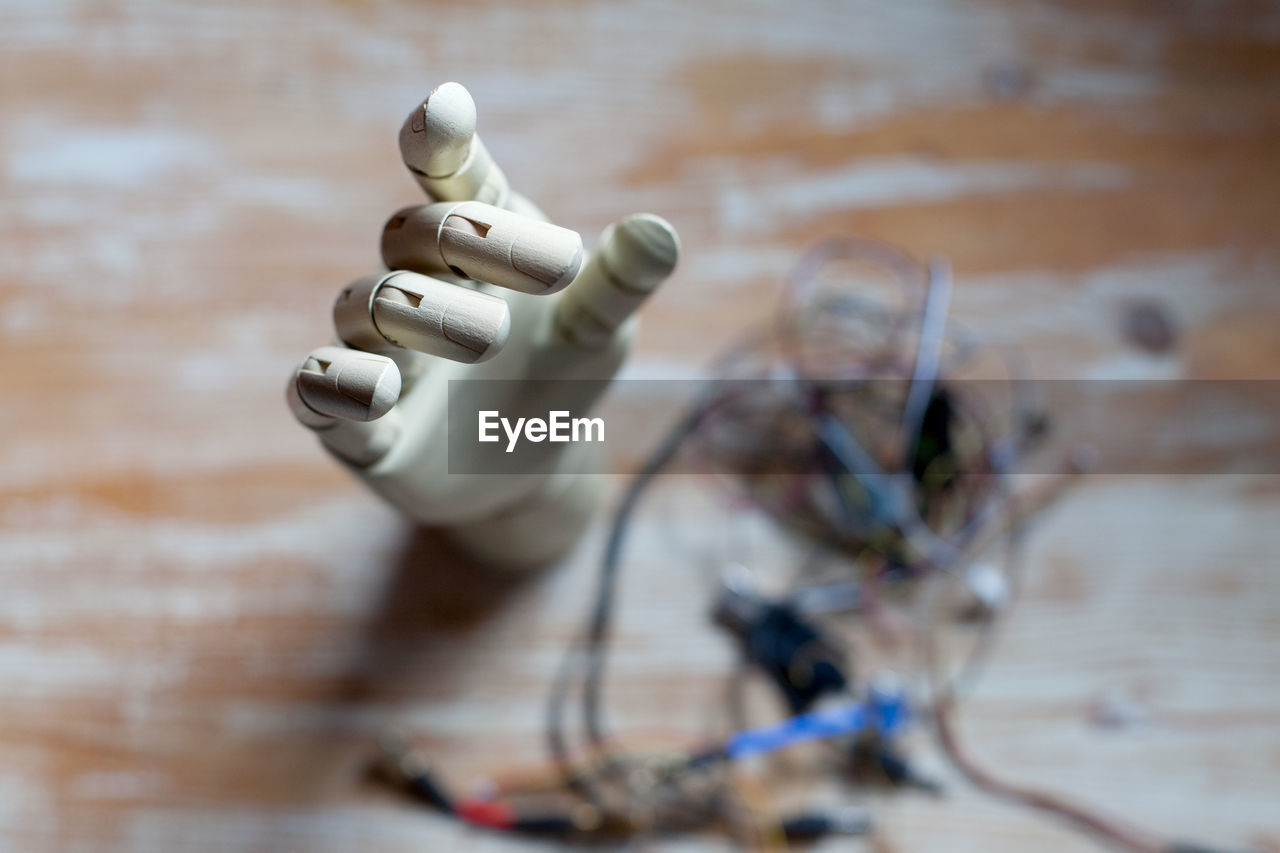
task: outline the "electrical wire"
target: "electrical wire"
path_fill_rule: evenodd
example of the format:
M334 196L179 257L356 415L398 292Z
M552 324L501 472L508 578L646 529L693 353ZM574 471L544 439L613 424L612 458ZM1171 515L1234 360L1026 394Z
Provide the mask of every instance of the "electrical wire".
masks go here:
M758 423L744 428L744 412L753 411L767 417L798 418L811 434L790 457L795 467L770 484L804 503L814 497L815 482L825 482L842 508L836 517L802 508L802 523L816 539L833 541L866 553L892 551L891 564L929 568L948 565L959 555L951 540L938 537L919 513L912 484L903 474L886 474L870 451L866 451L850 429L848 389L824 381L805 370L804 303L812 297L812 282L821 268L833 258L867 260L902 278L915 278L921 269L907 256L874 241L828 241L805 255L790 278L774 339L785 365L781 399L775 399L778 383L730 383L714 387L676 423L628 484L610 527L594 596L583 633L573 645L554 679L548 704L548 750L572 787L596 807L609 807L609 788L625 778L630 762L610 751L602 701L609 630L615 605L622 553L629 529L644 493L694 437L713 462L723 462L725 430L733 433L733 447L775 455L774 435L760 432ZM908 391L907 409L895 432L921 428L939 381L950 280L945 264L935 264L923 281L927 287L921 334ZM584 735L590 752L611 756L593 767L574 759L568 740L567 709L575 684L580 693ZM951 493L970 506L951 513L964 541L988 520L978 506L991 491L956 488ZM868 369L845 371L846 376L904 375L901 359L879 350L867 359ZM760 354L760 339L746 342L729 363L740 369L754 360L743 354ZM768 495L756 490L752 496L771 516L784 518L787 512ZM723 467L750 482L751 474L737 459ZM906 446L914 459L919 441L898 440L899 455ZM868 506L874 507L871 527L858 525ZM855 393L884 390L873 384L850 389ZM972 465L989 474L989 459ZM988 440L974 442L980 453L989 447ZM849 492L849 477L862 488ZM777 376L771 367L756 376ZM744 734L741 743L762 743ZM935 496L933 508L946 504Z
M844 555L848 567L843 598L873 620L888 586L927 587L919 593L921 643L935 729L942 750L969 781L989 793L1056 816L1096 839L1133 853L1184 853L1202 848L1168 843L1063 798L1015 786L988 772L962 746L952 717L961 692L990 654L996 632L995 613L983 622L972 654L957 676L944 684L936 655L934 619L925 612L930 590L1001 541L1011 579L1023 521L1043 504L1014 495L1008 477L1045 424L1017 367L1006 361L1008 402L1002 411L956 377L985 348L948 322L952 276L944 259L925 266L885 243L857 238L826 240L804 254L784 284L782 301L769 334L748 337L721 361L721 377L682 415L628 482L613 516L586 620L553 679L547 703L547 744L553 767L531 782L491 786L496 797L510 798L558 787L579 797L591 819L564 814L521 817L505 800L450 799L420 773L415 791L433 805L474 823L510 829L569 831L603 827L632 836L653 829L669 831L718 821L732 830L731 803L741 801L751 817L748 835L766 849L785 849L788 838L867 831L866 822L821 811L780 818L757 781L745 795L730 764L808 740L870 735L889 743L906 714L868 700L821 708L761 726L747 727L742 708L742 674L729 678L729 708L739 730L714 746L656 755L620 749L609 732L604 701L609 643L626 540L646 494L683 452L730 483L736 498L820 549ZM889 274L904 296L898 310L886 309L853 293L820 291L820 272L833 261L855 262ZM583 747L570 746L570 707L577 696ZM1055 478L1046 493L1056 495L1068 478ZM912 778L909 766L895 766L898 777Z

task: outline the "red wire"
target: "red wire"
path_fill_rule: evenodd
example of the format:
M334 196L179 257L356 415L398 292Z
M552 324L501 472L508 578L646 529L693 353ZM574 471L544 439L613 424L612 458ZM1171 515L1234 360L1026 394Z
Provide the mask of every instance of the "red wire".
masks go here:
M514 825L516 817L511 807L503 803L488 800L472 798L463 798L455 803L456 814L463 820L474 825L497 829L509 829Z

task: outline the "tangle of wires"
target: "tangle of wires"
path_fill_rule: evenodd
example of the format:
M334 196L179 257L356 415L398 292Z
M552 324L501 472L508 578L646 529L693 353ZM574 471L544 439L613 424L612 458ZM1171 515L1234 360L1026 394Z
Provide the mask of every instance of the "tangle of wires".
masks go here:
M661 832L720 830L767 849L827 835L867 833L870 817L853 807L774 815L760 789L732 770L735 762L804 741L821 740L892 783L937 792L938 785L917 771L896 743L913 710L905 693L855 677L848 649L812 616L802 599L825 604L843 596L862 614L873 613L886 593L911 596L932 578L954 577L995 549L1003 555L1005 576L1013 577L1019 529L1035 501L1011 494L1010 477L1022 455L1045 433L1045 421L1011 362L948 324L951 276L945 261L924 265L889 245L861 238L821 242L806 253L788 278L773 327L732 349L719 373L635 473L626 487L610 528L589 613L550 690L547 738L552 767L497 785L482 799L453 798L425 766L410 761L402 745L390 749L395 778L428 804L475 824L518 832L595 840ZM739 718L737 732L709 744L638 753L623 752L606 719L604 700L609 647L626 541L644 496L683 453L690 456L791 537L840 558L841 582L773 599L728 578L714 606L715 621L736 638L746 663L776 687L791 716L752 728ZM1057 816L1108 844L1138 853L1201 849L1165 843L1057 797L1008 786L972 762L950 721L960 690L990 644L997 607L985 612L982 639L958 677L942 676L931 624L921 632L932 695L926 705L944 752L968 779L989 792ZM895 284L897 305L871 297L852 272Z
M951 276L945 262L923 266L889 246L870 240L833 240L808 251L789 278L774 327L731 351L720 374L640 469L625 492L606 545L597 592L582 639L568 657L552 692L548 741L553 755L573 787L595 807L624 815L634 813L634 761L618 757L590 765L572 759L566 723L571 692L579 692L583 740L592 754L607 753L610 740L603 709L605 663L624 542L641 498L681 452L690 452L733 484L736 491L793 536L841 554L864 607L887 585L909 584L956 565L993 530L1010 530L1005 477L1039 421L1007 371L992 385L957 381L964 366L985 353L977 343L946 332ZM772 679L799 720L820 700L842 694L856 701L860 690L846 670L845 654L790 602L768 602L728 587L716 608L717 620L738 637L748 662ZM852 288L822 289L819 274L837 259L889 278L901 288L899 308L889 308ZM887 778L931 788L894 748L883 724L842 732L864 756L870 754ZM667 799L687 804L693 801L680 787L695 771L706 774L733 757L721 750L669 766ZM724 817L724 776L703 786L715 794L699 818ZM998 419L994 402L973 392L996 388L1007 396ZM671 829L670 820L656 820L651 790L644 810L650 821ZM785 820L779 820L773 837L786 840Z

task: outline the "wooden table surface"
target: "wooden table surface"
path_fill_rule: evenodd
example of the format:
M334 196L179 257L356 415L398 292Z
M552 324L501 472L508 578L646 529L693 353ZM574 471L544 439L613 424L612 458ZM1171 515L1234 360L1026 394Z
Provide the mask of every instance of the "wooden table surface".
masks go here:
M482 134L517 186L588 239L619 214L653 209L678 225L686 251L681 271L649 307L632 365L638 375L681 375L771 312L780 276L821 235L863 232L955 263L955 317L997 344L1020 344L1035 376L1102 378L1276 378L1280 373L1280 5L1255 2L645 2L535 4L375 2L175 3L158 0L9 0L0 4L0 738L0 848L7 850L509 850L515 843L461 828L372 787L360 773L375 735L391 722L403 725L459 781L540 757L544 689L585 604L600 527L568 564L522 585L505 584L453 563L333 464L284 409L282 385L298 358L328 339L330 301L344 283L373 269L382 220L418 193L398 162L395 135L404 114L439 81L462 80L480 103ZM1028 552L1028 589L960 726L985 762L1012 777L1080 796L1161 831L1236 848L1280 849L1280 477L1194 475L1090 478L1037 524ZM619 730L662 724L697 734L716 705L733 652L705 620L705 574L692 565L727 524L688 481L665 484L635 534L609 700ZM1088 851L1094 846L1063 828L971 791L922 744L921 759L951 784L945 801L911 794L873 797L880 851ZM1121 335L1121 312L1135 300L1156 300L1177 323L1173 353L1151 356ZM1090 725L1089 706L1112 693L1142 705L1146 722L1119 732ZM717 838L639 844L645 849L725 849Z

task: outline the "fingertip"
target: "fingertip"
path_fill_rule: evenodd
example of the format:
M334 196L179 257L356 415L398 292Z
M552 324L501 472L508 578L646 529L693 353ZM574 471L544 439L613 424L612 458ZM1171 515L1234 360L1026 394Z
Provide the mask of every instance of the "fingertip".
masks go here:
M433 90L405 121L400 134L400 146L403 160L410 169L426 177L446 177L458 171L466 162L476 130L476 106L469 92L459 83L447 82Z
M638 213L616 222L608 239L603 242L602 250L609 269L622 276L629 287L640 290L652 291L672 274L678 262L680 243L674 227L664 219L654 214Z
M389 276L375 294L372 311L374 325L386 340L398 346L464 363L473 363L490 358L498 352L509 336L511 328L510 312L506 301L497 296L407 271L398 271Z
M509 307L503 312L498 328L488 336L488 346L478 355L473 363L488 361L499 353L505 346L510 336L512 322Z
M295 376L296 391L301 401L306 407L320 415L354 421L373 421L386 415L398 402L402 386L401 374L394 361L384 356L329 345L313 351L297 370Z
M586 258L581 236L577 232L478 201L436 203L403 209L392 216L383 229L381 244L382 259L388 268L430 274L450 274L526 293L548 295L568 287L582 269Z
M651 214L633 214L611 225L602 233L596 249L578 278L559 301L556 311L556 322L561 334L570 342L589 349L605 347L626 321L640 306L673 272L678 262L679 240L674 228L666 220Z
M390 366L382 370L373 381L373 389L369 396L368 409L368 420L376 420L387 414L398 402L402 388L402 377L394 362L388 359Z
M527 232L516 237L508 252L512 268L524 277L523 286L513 288L526 292L535 292L534 287L541 286L540 295L550 295L563 290L579 275L585 259L585 252L581 236L577 232L546 223L532 222Z

